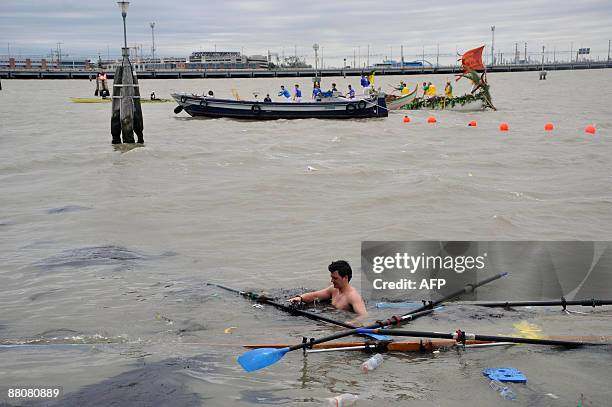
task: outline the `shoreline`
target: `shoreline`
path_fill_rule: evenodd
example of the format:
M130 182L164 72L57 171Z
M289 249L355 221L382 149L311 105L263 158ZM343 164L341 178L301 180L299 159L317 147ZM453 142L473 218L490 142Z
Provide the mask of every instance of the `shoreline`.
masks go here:
M244 78L272 78L301 77L315 77L315 70L310 68L302 69L288 69L276 70L254 69L200 70L157 70L137 71L138 79L185 79ZM318 70L319 75L325 77L336 77L357 76L375 70L378 76L410 75L461 74L461 66L448 66L444 67L387 68L381 68L377 69L373 67L361 69L353 68L343 69L339 68ZM5 69L0 71L0 79L94 79L98 70L73 70ZM570 63L515 65L498 65L486 68L488 73L507 72L522 72L539 71L580 70L601 69L612 68L612 60L602 62ZM108 70L107 75L110 80L114 77L114 72Z

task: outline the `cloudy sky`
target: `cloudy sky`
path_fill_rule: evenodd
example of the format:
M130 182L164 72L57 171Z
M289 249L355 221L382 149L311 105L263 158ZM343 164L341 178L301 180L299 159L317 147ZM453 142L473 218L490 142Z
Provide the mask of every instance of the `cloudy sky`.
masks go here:
M155 39L157 55L185 57L195 50L225 50L242 51L246 54L267 54L268 50L289 56L296 53L313 63L312 43L321 44L325 66L341 65L343 57L352 65L353 56L364 64L369 44L371 63L387 58L399 59L401 45L407 60L417 59L425 49L426 59L435 62L439 46L440 62L451 62L456 53L483 44L487 45L485 52L490 54L491 26L495 26L495 50L512 59L516 42L522 55L527 41L529 53L541 53L543 44L558 59L567 58L571 49L590 46L595 58L606 59L608 51L608 42L612 37L612 0L488 0L432 0L428 1L388 0L379 2L356 0L347 1L333 0L229 0L221 1L199 0L167 1L155 0L132 0L126 21L129 46L141 45L144 56L151 55L151 22L155 22ZM122 45L122 22L118 6L111 0L86 1L68 0L1 0L0 5L0 55L47 55L61 43L62 52L70 57L118 56Z

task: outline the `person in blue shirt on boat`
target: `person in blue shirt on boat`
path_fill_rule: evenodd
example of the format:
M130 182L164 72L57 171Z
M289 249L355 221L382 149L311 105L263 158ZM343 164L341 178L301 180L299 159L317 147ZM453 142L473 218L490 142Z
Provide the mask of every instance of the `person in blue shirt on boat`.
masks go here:
M322 100L321 99L321 95L322 91L321 92L320 86L316 81L313 86L312 97L314 99L318 101Z
M364 73L363 75L362 73L360 82L363 89L363 93L364 95L369 94L370 88L371 90L371 84L369 80Z
M332 83L332 87L330 91L328 92L334 97L341 97L342 95L337 88L337 85L334 83Z
M295 84L295 90L293 99L295 103L300 103L302 99L302 93L300 89L298 84Z
M326 301L331 300L331 304L336 308L342 310L351 311L358 314L358 318L352 321L358 322L361 318L368 314L362 297L356 289L349 284L352 277L352 269L348 262L344 260L339 260L331 263L327 268L330 273L331 285L328 287L318 291L308 292L289 299L288 301L293 304L309 303L316 301Z
M349 83L348 88L347 96L350 100L351 99L355 98L355 91Z
M287 101L290 100L291 96L288 90L286 89L285 89L284 85L281 85L281 88L278 94L278 96L282 96L286 98Z
M368 79L365 75L366 74L362 74L361 77L360 83L363 88L371 86L370 85L370 83Z

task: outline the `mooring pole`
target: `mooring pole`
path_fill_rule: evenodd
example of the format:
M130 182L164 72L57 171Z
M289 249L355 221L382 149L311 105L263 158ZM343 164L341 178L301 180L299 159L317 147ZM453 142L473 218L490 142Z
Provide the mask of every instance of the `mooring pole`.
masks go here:
M112 143L115 144L127 143L131 144L135 143L134 136L134 132L136 132L140 144L144 144L143 129L143 120L140 102L140 95L137 78L133 70L129 57L129 49L127 46L126 23L126 19L129 1L120 1L116 3L120 6L123 20L124 42L124 46L122 49L122 59L121 64L117 67L114 79L113 88L113 96L111 120L111 125Z

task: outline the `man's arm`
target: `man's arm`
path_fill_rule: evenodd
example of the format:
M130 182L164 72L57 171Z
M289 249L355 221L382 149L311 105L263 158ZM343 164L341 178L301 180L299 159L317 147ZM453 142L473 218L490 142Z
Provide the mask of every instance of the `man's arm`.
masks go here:
M348 324L356 326L363 326L363 321L367 315L367 311L364 302L358 292L354 292L349 298L349 302L353 310L357 315L356 317L351 320L347 321Z
M312 302L316 300L323 301L331 299L333 285L326 288L318 291L305 293L299 296L294 297L287 300L292 303L298 303L303 302L307 303Z
M365 304L363 300L359 294L355 291L350 297L350 304L354 312L360 317L367 315L367 312Z

